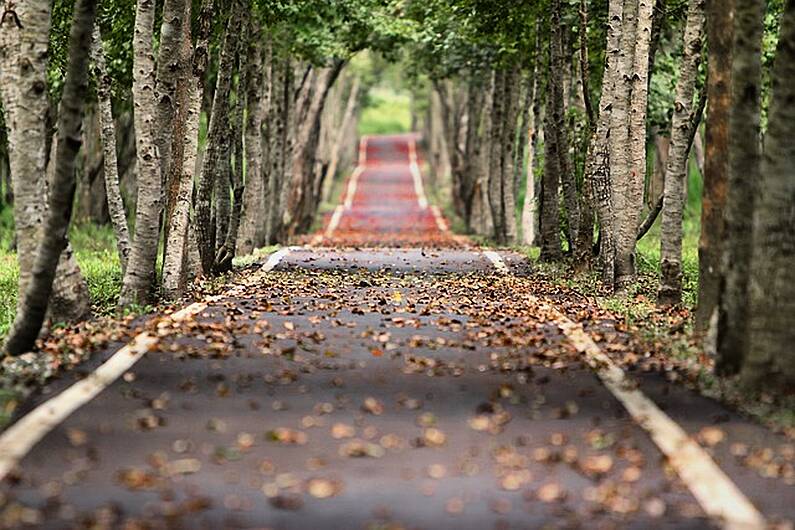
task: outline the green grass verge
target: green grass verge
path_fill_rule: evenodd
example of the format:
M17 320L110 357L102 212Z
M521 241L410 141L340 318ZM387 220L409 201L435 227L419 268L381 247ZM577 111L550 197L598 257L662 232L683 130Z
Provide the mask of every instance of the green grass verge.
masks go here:
M93 313L99 317L114 314L121 286L122 275L113 232L109 226L101 226L90 224L81 224L70 229L70 240L74 249L76 258L89 288ZM0 250L0 341L5 336L14 319L17 294L19 270L15 253L9 251L11 228L5 223L0 240L3 246Z

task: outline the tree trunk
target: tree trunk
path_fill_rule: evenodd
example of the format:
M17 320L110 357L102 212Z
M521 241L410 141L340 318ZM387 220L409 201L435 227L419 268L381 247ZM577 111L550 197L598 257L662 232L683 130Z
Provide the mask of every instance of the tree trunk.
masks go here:
M517 115L519 111L519 103L521 92L521 78L519 66L515 66L506 77L504 100L507 104L502 145L503 151L501 169L501 209L504 220L504 226L503 239L505 243L511 244L516 242L517 233L516 218L516 202L515 195L516 191L514 171L517 129Z
M271 45L269 41L263 48L261 31L258 22L252 20L251 41L249 53L247 103L248 111L245 132L246 169L242 216L236 252L241 255L250 253L255 249L265 244L267 228L266 191L266 170L263 148L263 126L270 107L270 67Z
M491 102L491 123L489 148L488 179L489 206L493 223L492 237L499 244L505 243L505 225L506 221L502 198L503 196L501 175L502 171L502 145L505 138L504 131L506 123L505 116L505 96L506 73L503 69L497 69L494 75L494 96Z
M111 92L112 80L108 73L99 28L96 24L93 33L93 60L96 71L97 94L103 153L105 183L107 202L112 225L114 230L122 273L126 270L128 260L131 250L128 225L123 201L120 190L118 166L116 147L116 131L112 113Z
M132 249L123 281L119 304L123 306L148 303L151 299L159 237L159 220L161 196L161 176L157 148L155 144L154 121L156 113L155 86L155 67L153 59L152 38L156 3L152 0L137 0L134 37L133 94L135 108L134 117L137 153L138 193L136 211L135 233Z
M599 226L599 253L601 264L601 277L604 285L613 288L615 277L615 229L613 192L615 175L611 175L610 158L614 149L613 136L611 132L613 125L623 121L614 116L617 93L621 83L621 45L624 29L622 25L623 11L623 0L610 0L608 8L608 21L606 51L606 57L596 130L590 141L586 161L584 178L589 186L595 207ZM619 104L619 111L623 110Z
M581 0L579 12L579 53L580 85L582 104L586 119L587 129L589 135L586 140L585 156L587 161L588 154L596 127L596 117L590 91L590 69L588 45L588 5L586 0ZM594 222L595 218L593 193L590 184L583 174L583 180L580 190L580 216L574 252L575 265L578 270L586 270L591 268L593 253Z
M105 224L110 219L107 204L104 174L104 159L99 109L90 101L84 112L84 123L82 129L82 147L76 170L76 190L75 209L72 216L76 222L86 222L98 224Z
M665 172L661 233L661 272L658 296L658 303L665 305L673 305L681 302L682 290L682 227L689 154L692 135L691 130L694 126L692 112L696 79L701 56L702 38L702 29L704 22L704 0L689 0L687 19L683 40L684 47L681 70L676 89L667 167Z
M272 69L272 94L269 124L270 131L269 138L269 160L270 166L266 200L268 220L267 240L268 244L276 243L279 236L280 222L280 208L281 190L283 179L287 134L287 119L289 115L288 109L292 104L292 68L289 60L279 59L274 58Z
M536 41L531 73L532 81L528 88L529 90L528 98L531 102L531 109L528 116L526 127L530 141L527 147L527 163L525 187L525 195L523 203L521 220L522 228L522 242L526 245L532 245L536 244L538 228L538 217L535 190L535 157L538 141L537 127L540 123L539 117L541 104L540 92L540 84L541 24L539 19L536 24Z
M559 171L563 192L563 199L566 212L567 228L567 237L569 244L569 250L573 255L576 250L574 246L579 234L580 219L579 204L575 175L569 157L569 146L566 122L567 106L570 97L565 90L555 89L554 98L549 103L555 107L551 109L556 124L548 133L556 135L555 142L557 155L559 159ZM556 0L553 3L553 28L551 40L551 47L550 61L554 71L569 72L568 61L564 61L563 32L560 22L562 11L560 2Z
M734 22L735 26L732 65L732 102L729 126L729 184L725 216L726 228L726 244L724 260L725 281L719 312L717 343L718 361L715 368L721 373L732 374L740 370L748 350L748 283L752 252L754 198L759 188L761 155L760 130L762 75L761 55L766 5L765 0L745 0L736 4Z
M618 60L618 68L615 79L615 93L611 110L610 145L610 171L612 186L612 237L615 243L614 254L614 289L617 285L620 277L626 278L628 271L626 262L619 268L618 258L620 233L625 222L626 199L629 189L631 160L629 146L630 142L629 125L629 103L631 92L631 76L634 57L637 20L638 0L625 0L621 20L621 44Z
M195 207L198 244L204 274L212 274L216 250L216 242L222 239L216 228L219 222L222 228L228 213L224 206L228 206L229 199L227 182L229 166L229 102L237 43L237 31L239 27L239 2L236 1L228 19L219 58L218 72L207 136L207 145L202 162ZM215 191L215 216L216 224L212 224L213 214L213 191Z
M237 244L238 231L242 212L244 188L245 184L243 171L244 165L243 160L245 155L244 151L243 138L246 102L248 90L248 72L249 50L256 55L260 54L257 48L249 46L238 56L238 81L235 93L235 107L231 122L230 133L234 166L230 168L230 174L229 183L232 189L232 206L229 213L227 230L224 240L218 249L216 254L214 267L217 272L226 272L231 270ZM241 41L248 44L252 42L250 35L251 25L245 24Z
M475 220L475 231L480 235L491 235L495 229L490 204L489 178L492 135L492 130L495 119L491 111L493 101L495 97L495 87L494 78L497 73L492 70L485 75L487 85L482 106L481 118L482 122L480 127L481 131L477 145L477 175L474 193L475 197L472 210L472 215Z
M562 256L560 237L559 204L559 189L561 173L561 159L558 141L560 136L556 130L564 126L560 103L562 91L562 71L557 67L557 60L559 53L556 37L550 38L550 60L548 74L547 104L544 128L544 142L545 152L541 199L541 252L540 256L543 261L559 261ZM560 15L553 7L552 14L552 24L553 32L557 31L555 22Z
M646 169L646 114L648 87L648 64L653 0L626 0L624 7L624 33L622 37L622 45L626 51L621 62L620 74L623 79L612 111L616 121L611 131L611 170L616 170L613 195L615 240L615 287L621 292L635 280L635 252L636 236L643 204L643 192Z
M695 318L695 328L702 333L706 331L719 304L719 297L722 281L722 268L721 264L725 225L723 215L726 203L729 150L729 119L731 107L731 63L733 32L733 0L706 0L707 13L706 20L707 39L709 43L707 97L709 108L706 119L705 136L704 186L702 198L701 231L699 242L699 283L698 302Z
M314 217L315 195L315 161L320 129L320 120L326 99L344 64L341 60L332 66L318 70L313 81L314 86L303 105L304 109L300 114L303 120L295 123L295 145L291 163L291 178L283 189L287 191L283 221L289 237L308 229Z
M75 192L75 168L82 137L83 104L87 96L87 74L93 24L96 4L94 0L78 0L74 8L74 20L70 34L69 59L59 112L57 152L54 162L55 171L51 186L49 211L43 233L38 245L31 279L27 286L5 346L6 351L12 355L19 355L32 348L43 324L53 289L53 283L61 254L67 245L67 231L70 223Z
M176 88L177 108L176 121L179 126L172 139L171 158L168 177L169 186L166 213L166 238L163 263L163 285L166 296L172 299L182 296L192 270L189 257L190 233L189 229L191 197L197 162L199 125L206 73L209 57L208 51L212 14L212 1L204 0L201 7L195 49L192 44L190 24L182 25L182 42L180 61L184 63L183 72L190 68L191 75L179 77ZM185 4L185 20L190 20L191 2Z
M38 246L47 212L48 130L47 117L49 110L47 83L47 64L50 23L50 3L44 0L30 0L19 5L16 12L23 27L8 23L0 32L0 83L8 137L9 163L13 187L16 248L19 267L18 311L22 311L24 295L31 280ZM50 304L50 316L53 321L74 321L86 317L90 310L87 287L68 243L66 251L62 253Z
M182 56L183 32L183 26L190 25L190 11L186 9L187 0L164 0L157 61L155 96L157 105L154 123L155 141L159 156L159 162L161 167L162 183L165 189L166 179L169 174L171 159L172 135L174 131L173 121L177 110L177 85L179 80L187 77L189 66Z
M336 176L342 154L342 149L345 139L345 135L353 119L359 104L361 83L361 78L357 75L353 77L349 92L346 105L338 132L334 136L334 142L331 148L331 155L325 178L325 182L331 182Z
M761 174L754 211L752 266L748 291L750 296L749 327L750 346L741 372L742 381L746 387L779 395L791 394L795 386L795 328L791 319L795 312L795 206L795 146L792 141L795 125L795 108L792 104L795 95L795 3L787 2L782 13L780 35L772 77L772 92Z

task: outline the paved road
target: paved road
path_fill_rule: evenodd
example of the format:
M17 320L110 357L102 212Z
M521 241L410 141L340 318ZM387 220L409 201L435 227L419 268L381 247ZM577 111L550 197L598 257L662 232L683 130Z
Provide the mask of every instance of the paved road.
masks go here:
M159 338L149 353L99 395L52 429L6 479L0 492L0 527L85 528L458 529L604 528L717 528L650 438L594 374L570 340L551 319L553 309L581 321L600 343L628 341L611 320L576 295L563 304L559 293L536 278L521 255L500 253L511 274L498 274L488 256L453 239L431 209L422 206L413 174L411 137L369 138L366 164L335 230L324 231L323 248L293 248L271 272L252 271L194 318L149 324ZM740 489L771 521L795 517L790 444L713 403L650 374L644 375L642 388L688 432L697 435ZM776 466L778 478L763 478L766 462ZM417 245L422 248L379 248L390 242ZM762 466L740 465L758 453Z

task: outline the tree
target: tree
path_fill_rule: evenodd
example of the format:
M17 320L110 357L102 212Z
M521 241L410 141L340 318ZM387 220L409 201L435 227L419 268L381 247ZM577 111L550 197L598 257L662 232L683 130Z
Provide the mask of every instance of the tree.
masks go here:
M50 4L45 0L31 0L18 5L15 14L20 24L11 23L9 13L3 16L9 19L0 32L0 88L8 131L9 163L14 195L14 214L17 255L20 270L18 306L19 311L31 278L43 224L47 216L48 202L46 186L46 177L55 164L49 164L50 133L47 121L50 109L47 78L49 37L51 17ZM49 307L52 321L75 321L86 317L90 311L87 287L69 244L62 254Z
M781 20L781 32L772 75L772 94L758 190L754 203L752 257L749 284L749 345L741 373L744 384L752 389L785 394L795 390L795 328L792 324L792 317L795 313L795 146L792 141L795 124L795 109L792 104L795 95L795 2L789 1L785 5Z
M732 58L732 102L729 126L729 178L725 220L726 224L724 265L725 283L721 296L718 324L718 359L717 368L720 372L730 374L739 371L748 348L748 282L752 250L752 241L754 202L760 178L761 146L760 142L762 73L761 53L764 28L765 0L748 0L735 4L735 25Z
M704 21L704 0L689 0L688 13L683 37L684 47L680 76L677 83L667 167L665 173L662 218L661 243L661 273L658 300L661 304L677 304L681 301L682 291L682 228L686 174L693 128L697 127L692 115L693 101L702 45L702 28Z
M706 120L704 187L702 199L701 233L699 243L699 280L698 303L696 313L696 329L702 332L706 331L719 303L719 296L722 280L721 264L724 241L724 222L723 217L726 201L729 152L729 118L731 106L731 64L733 33L733 0L706 0L706 31L709 45L707 87L707 98L709 107Z
M73 23L70 38L70 59L58 115L58 136L54 178L51 182L50 203L43 233L39 241L31 277L19 306L15 320L5 346L7 353L14 355L22 354L32 348L44 322L60 257L67 245L67 233L70 223L75 193L75 164L82 141L81 131L83 116L83 106L88 92L87 73L95 11L95 0L78 0L75 6Z
M122 307L134 304L146 304L152 299L159 234L159 221L161 198L161 170L155 140L156 98L155 94L156 80L153 44L153 34L155 14L155 2L151 0L137 0L135 26L133 42L134 53L133 76L133 96L135 107L134 113L137 155L138 191L134 239L123 282L119 303Z
M102 146L106 195L110 218L114 229L121 268L124 273L131 250L129 231L125 210L120 188L117 156L116 149L116 130L113 118L111 96L111 79L109 75L103 50L99 26L95 25L93 36L92 57L96 71L97 93Z

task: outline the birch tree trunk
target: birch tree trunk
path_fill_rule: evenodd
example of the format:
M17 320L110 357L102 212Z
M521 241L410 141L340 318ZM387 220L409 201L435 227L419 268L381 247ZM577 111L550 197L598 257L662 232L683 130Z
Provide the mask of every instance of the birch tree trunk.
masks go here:
M699 284L698 301L695 318L695 329L701 332L705 332L717 311L722 280L721 264L724 240L724 213L726 201L729 152L728 125L731 106L731 63L733 32L733 0L706 0L706 31L709 44L707 94L709 109L706 120L705 139L704 187L702 197L701 230L699 242Z
M156 112L154 124L155 142L158 152L164 189L170 166L173 126L173 122L177 109L177 82L186 77L188 65L181 57L181 51L183 39L183 27L190 24L190 11L186 9L187 0L164 0L158 50L155 93L156 97Z
M146 304L151 300L159 236L159 221L161 197L161 175L157 149L155 143L154 123L156 110L155 87L155 68L152 43L156 3L152 0L137 0L133 43L133 81L134 117L137 153L138 191L134 240L127 268L125 272L119 303L122 307L134 304Z
M229 199L227 182L229 166L229 102L235 58L237 30L239 26L239 2L235 2L234 7L229 16L220 54L216 85L207 136L207 145L202 162L195 205L197 236L203 273L212 274L216 251L216 245L222 235L217 233L219 217L226 217L229 213L219 204L228 205ZM213 221L213 191L216 191L215 202L215 225Z
M74 8L74 17L69 40L69 59L59 111L57 153L54 161L55 171L51 184L49 209L43 233L38 244L31 278L19 307L5 347L10 355L19 355L32 348L44 322L60 257L67 245L67 234L71 219L76 184L75 179L76 160L82 143L83 106L88 94L88 66L96 2L92 0L78 0Z
M548 74L547 107L546 107L544 143L545 152L541 204L541 251L540 258L544 261L559 261L562 256L560 237L559 204L560 166L561 158L559 152L558 135L556 128L563 127L563 119L559 102L562 92L562 73L556 66L557 55L555 39L551 38L549 46L550 50L550 64ZM555 20L556 16L553 9L552 19Z
M492 70L486 73L486 92L482 107L481 118L482 122L480 126L481 132L477 143L477 174L472 212L472 216L475 220L474 226L476 232L480 235L491 235L495 229L490 204L489 178L491 145L492 139L492 130L494 122L494 117L491 110L495 96L495 87L494 78L496 73Z
M238 230L242 213L244 186L243 162L244 156L243 136L248 78L249 47L246 47L244 53L239 53L238 62L238 81L235 93L235 108L231 120L230 132L234 166L230 168L229 180L232 190L232 207L229 213L227 230L224 240L218 249L216 254L214 267L217 272L226 272L231 270L237 244ZM245 23L245 28L242 32L242 43L248 43L250 38L249 31L250 25ZM257 54L258 50L254 49L253 53Z
M654 0L638 0L637 17L634 45L635 47L632 67L629 115L629 143L630 163L623 207L620 211L621 221L618 225L616 244L616 285L619 290L623 290L635 281L636 267L635 259L636 237L641 220L640 216L643 206L643 193L646 171L646 121L648 102L648 90L650 43L652 29Z
M19 266L18 298L17 307L20 312L28 284L31 280L37 249L48 210L47 185L48 158L47 139L49 106L47 84L47 65L50 24L50 3L45 0L30 0L18 5L16 11L22 28L9 21L0 32L0 85L8 134L9 162L14 198L14 212L17 259ZM51 319L57 322L80 320L90 313L87 287L68 243L61 256L49 308Z
M584 179L590 187L596 210L599 229L601 276L604 285L613 288L615 277L615 249L614 208L612 192L613 186L611 175L610 157L614 147L611 131L614 123L620 122L613 116L620 78L621 54L621 43L623 39L623 0L610 0L608 7L608 19L606 53L601 97L599 103L599 114L596 126L596 131L590 141L586 162Z
M269 123L270 130L269 153L270 170L267 185L268 226L267 237L268 244L272 244L277 242L280 225L280 210L281 188L284 176L287 127L288 108L292 101L292 86L290 80L292 76L290 61L279 58L274 58L272 80L272 98Z
M501 204L502 215L504 216L504 226L503 241L510 244L516 242L517 235L516 216L516 191L514 169L519 106L521 91L521 78L519 66L515 66L506 78L505 95L504 99L507 103L504 128L502 166L501 173L501 189L502 193Z
M537 147L538 137L536 130L540 110L539 79L540 34L541 30L540 23L536 23L536 38L534 56L530 75L532 80L529 84L527 97L531 104L531 108L527 116L526 126L527 136L530 140L527 146L527 165L525 187L525 193L522 210L521 224L522 228L522 242L526 245L534 245L536 242L538 226L537 219L537 209L535 191L535 152Z
M762 72L761 54L766 4L765 0L745 0L735 4L733 56L732 61L732 100L729 127L729 184L725 215L726 243L724 259L725 281L718 321L718 361L716 367L721 373L733 374L740 370L748 350L748 281L753 248L752 243L754 199L759 188L761 155L760 135Z
M93 32L93 60L96 71L97 93L103 154L106 195L110 217L114 231L122 272L126 271L127 263L131 250L129 231L125 209L120 189L117 154L116 149L116 129L112 114L111 91L112 80L108 73L100 35L99 26L95 25Z
M782 13L780 35L772 77L772 95L762 163L762 168L754 214L753 248L749 287L750 306L749 317L750 346L741 373L742 383L754 390L762 390L782 395L795 389L795 327L792 323L795 307L795 147L792 141L795 125L795 108L792 104L795 96L795 3L787 2Z
M493 225L492 237L499 244L503 244L505 240L505 215L503 207L502 174L502 150L504 138L504 129L506 124L505 113L505 96L506 73L501 69L497 69L494 75L494 96L491 102L491 117L490 139L488 158L488 188L489 204Z
M197 162L199 126L205 79L209 56L208 51L212 14L212 1L204 0L201 7L195 49L192 44L190 25L182 25L182 37L181 58L191 70L190 76L183 76L178 82L176 93L178 98L176 121L181 124L183 135L174 135L171 152L171 163L169 169L169 204L166 210L167 234L163 264L163 285L166 296L173 299L182 295L189 279L189 272L195 270L201 271L201 267L194 269L189 258L190 232L189 228L191 199ZM186 20L190 18L191 3L185 4Z
M265 206L266 169L263 158L263 125L270 108L270 41L263 47L261 31L258 22L252 20L251 37L248 68L247 106L248 111L245 129L245 144L246 166L245 185L242 215L236 252L240 255L248 254L265 243L267 227L267 216Z
M681 302L682 288L682 225L688 162L690 149L691 128L698 125L693 123L692 111L696 79L701 56L702 38L702 30L704 22L704 0L689 0L687 19L683 38L684 48L679 80L677 84L667 166L664 181L664 187L661 234L661 272L658 296L658 303L665 305L673 305Z

